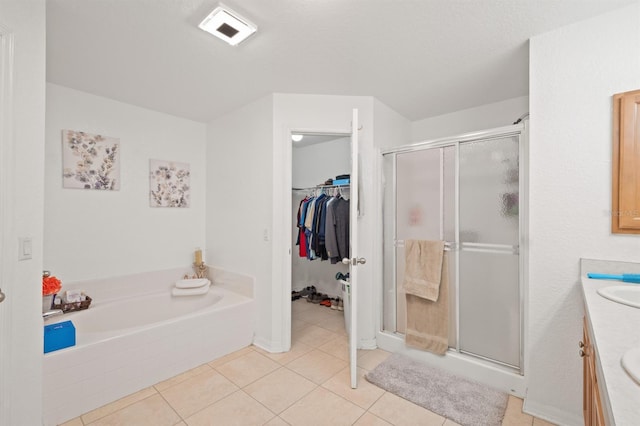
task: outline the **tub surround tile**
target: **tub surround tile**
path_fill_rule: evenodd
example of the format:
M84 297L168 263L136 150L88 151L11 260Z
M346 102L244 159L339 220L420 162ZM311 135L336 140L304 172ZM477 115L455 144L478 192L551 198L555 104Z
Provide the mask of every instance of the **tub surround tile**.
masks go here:
M368 410L373 414L397 426L412 426L416 425L429 426L442 426L446 419L424 408L412 403L393 394L387 392Z
M276 414L280 413L317 387L315 383L286 368L281 368L245 387L244 391Z
M94 426L109 426L130 425L143 426L147 425L152 426L172 426L181 421L181 419L171 407L160 395L156 394L145 399L137 402L121 410L117 411L88 424Z
M184 381L162 391L160 393L177 412L184 419L238 390L238 387L217 371L211 370L190 378Z
M215 369L238 386L242 388L262 377L279 368L280 364L253 350L242 356L217 367Z
M91 411L81 416L83 422L87 424L99 419L149 397L158 393L156 391L153 387L149 387L127 396L97 409Z
M283 412L280 416L287 422L294 425L303 425L307 426L320 425L352 425L364 413L363 409L338 396L322 387L318 387L313 391Z
M155 389L159 391L164 390L172 386L182 382L192 377L196 376L205 372L211 371L213 369L207 364L205 364L177 375L154 385Z
M323 383L348 365L347 362L319 350L314 350L287 364L287 368L292 370L317 384Z
M213 286L219 286L242 295L249 298L254 298L254 294L255 278L249 275L228 271L215 267L209 267L209 271L208 276Z
M254 346L248 346L246 347L216 359L208 363L209 367L215 368L240 357L254 350Z
M354 424L354 426L392 426L392 424L374 415L369 412L364 413Z
M186 423L190 426L211 426L222 425L229 426L262 425L274 417L273 413L241 390L232 394L207 407L186 419Z
M350 379L350 368L347 367L325 382L322 386L351 402L365 409L369 409L386 391L368 382L364 377L367 371L359 368L357 373L358 385L357 389L352 389Z

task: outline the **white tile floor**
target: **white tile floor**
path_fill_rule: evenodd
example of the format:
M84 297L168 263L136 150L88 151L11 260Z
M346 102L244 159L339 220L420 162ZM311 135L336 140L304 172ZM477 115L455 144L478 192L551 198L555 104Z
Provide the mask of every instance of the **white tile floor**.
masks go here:
M382 362L390 354L382 350L358 351L359 377L358 390L351 389L349 383L348 352L347 336L344 328L343 313L301 299L292 303L292 347L289 353L271 354L253 346L248 347L203 365L83 415L64 424L65 426L102 425L183 425L305 425L389 425L454 426L456 423L374 386L364 379L364 374ZM543 426L551 424L523 413L521 399L510 397L503 425Z

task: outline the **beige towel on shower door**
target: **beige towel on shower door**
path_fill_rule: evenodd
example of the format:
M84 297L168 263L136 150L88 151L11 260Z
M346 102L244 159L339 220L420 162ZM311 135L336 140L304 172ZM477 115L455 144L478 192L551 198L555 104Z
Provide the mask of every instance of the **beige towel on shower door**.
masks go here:
M403 286L406 293L427 299L436 302L439 296L444 248L444 241L405 240L405 272Z
M442 243L440 253L430 253L441 260L439 267L439 289L437 301L433 301L407 291L406 298L407 305L406 309L407 321L405 336L405 343L410 346L429 351L439 355L444 355L448 349L449 343L449 332L448 328L449 308L448 256L443 250L444 246ZM429 271L430 276L435 276L434 271ZM439 262L435 261L430 263L437 266Z

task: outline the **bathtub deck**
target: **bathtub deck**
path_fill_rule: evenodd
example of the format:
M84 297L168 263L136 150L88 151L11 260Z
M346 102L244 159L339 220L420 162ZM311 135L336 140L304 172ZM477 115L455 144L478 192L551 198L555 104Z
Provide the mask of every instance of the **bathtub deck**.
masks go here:
M308 303L301 299L292 304L292 351L282 354L270 354L254 346L250 346L166 380L67 422L65 426L117 424L154 425L217 425L240 424L246 425L373 424L417 424L454 426L454 423L370 384L363 377L364 373L374 368L390 354L381 350L359 351L358 362L360 368L359 389L350 390L348 368L348 346L342 312ZM521 412L522 400L511 396L503 424L544 426L550 424Z

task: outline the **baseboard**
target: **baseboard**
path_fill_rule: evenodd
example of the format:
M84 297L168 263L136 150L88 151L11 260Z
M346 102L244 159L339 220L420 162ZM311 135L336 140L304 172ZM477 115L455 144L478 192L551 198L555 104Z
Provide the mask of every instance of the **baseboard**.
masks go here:
M573 426L582 426L584 422L582 415L576 415L563 410L533 401L529 398L525 398L523 406L523 412L549 422L560 425Z
M377 347L377 343L375 338L373 339L360 339L358 343L360 343L358 345L359 349L370 350L376 349Z
M253 341L253 345L258 347L270 353L278 353L285 352L282 346L282 344L273 342L267 339L259 337L254 337Z

